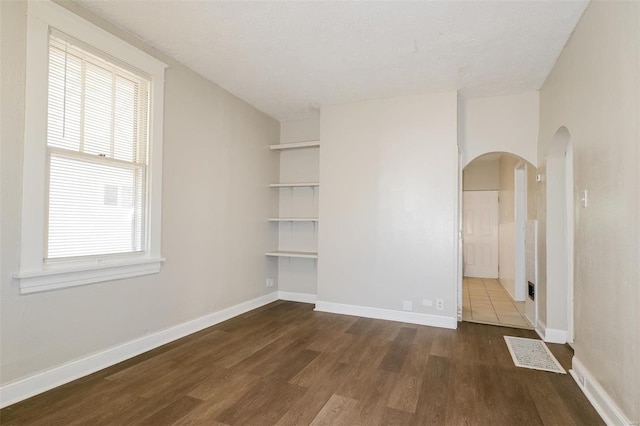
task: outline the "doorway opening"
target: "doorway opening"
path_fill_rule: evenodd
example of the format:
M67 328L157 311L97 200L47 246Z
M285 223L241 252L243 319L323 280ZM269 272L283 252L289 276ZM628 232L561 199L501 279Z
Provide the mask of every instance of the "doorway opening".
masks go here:
M528 222L535 222L533 215L528 213L528 183L535 180L535 168L529 163L514 155L507 153L490 153L474 159L463 169L462 206L462 320L514 327L532 329L536 321L535 296L529 290L529 283L535 279L528 279L527 266L535 270L536 258L528 259L536 253L529 253L531 234L527 239Z
M540 332L544 334L545 340L560 343L566 342L570 344L574 343L574 314L573 310L574 288L574 230L575 198L573 168L573 150L568 129L563 126L555 133L549 146L546 158L546 194L546 287L544 291L544 308L540 323Z

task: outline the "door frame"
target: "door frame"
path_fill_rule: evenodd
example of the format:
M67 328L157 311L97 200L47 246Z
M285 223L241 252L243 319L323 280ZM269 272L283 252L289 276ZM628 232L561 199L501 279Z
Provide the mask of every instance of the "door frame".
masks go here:
M572 345L575 339L574 320L574 270L575 266L574 255L575 213L574 179L573 160L573 150L571 141L568 142L565 157L565 170L566 174L565 178L566 204L567 243L567 342Z
M537 167L536 165L517 154L506 151L488 151L478 155L469 161L465 163L464 156L462 150L458 146L458 187L457 210L457 230L455 238L457 239L456 249L457 271L457 285L455 293L457 298L457 320L462 322L463 300L463 219L462 220L463 208L462 198L463 196L463 172L465 167L484 155L496 153L506 154L520 159L526 166ZM538 295L534 298L535 306L535 310L536 322L538 319ZM538 237L537 226L536 224L536 238ZM534 329L538 324L533 324ZM523 258L525 248L523 246ZM527 210L525 203L525 213ZM536 269L538 262L536 259ZM525 286L526 284L526 275L525 277Z
M515 250L515 292L514 296L516 301L525 301L527 291L526 268L526 255L525 236L527 216L527 176L526 163L523 161L519 161L514 168L514 184L515 242L514 246Z

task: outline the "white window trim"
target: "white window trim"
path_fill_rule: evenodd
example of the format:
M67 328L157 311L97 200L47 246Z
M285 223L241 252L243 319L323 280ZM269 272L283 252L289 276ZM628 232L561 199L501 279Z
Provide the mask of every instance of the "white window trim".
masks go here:
M24 294L151 274L159 272L164 260L161 256L161 203L164 82L164 72L167 65L62 7L50 1L30 0L28 4L27 21L27 62L22 209L20 271L13 276L19 281L20 292ZM147 181L148 198L147 249L144 253L122 256L104 257L44 264L46 197L46 142L48 91L48 68L49 30L50 26L144 72L151 76L149 138L149 161Z

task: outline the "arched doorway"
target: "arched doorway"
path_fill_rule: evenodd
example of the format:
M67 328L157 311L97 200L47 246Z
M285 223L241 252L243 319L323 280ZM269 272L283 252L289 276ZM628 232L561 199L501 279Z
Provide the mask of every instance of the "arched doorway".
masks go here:
M535 168L530 163L510 153L501 152L486 154L478 157L465 166L463 171L461 229L462 246L461 315L461 320L532 329L536 321L533 297L528 299L526 264L526 227L529 216L527 206L528 180L535 180ZM528 314L527 305L531 308Z
M573 312L574 234L574 201L573 152L568 129L563 126L557 130L548 148L545 164L546 232L546 286L542 286L541 311L541 326L545 340L558 343L573 342Z

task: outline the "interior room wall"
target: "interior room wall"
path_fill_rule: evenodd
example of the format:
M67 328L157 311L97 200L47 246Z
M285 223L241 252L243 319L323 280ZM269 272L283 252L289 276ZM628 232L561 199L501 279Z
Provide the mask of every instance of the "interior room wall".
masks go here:
M637 329L640 322L640 271L638 266L640 234L638 215L640 198L639 154L640 42L640 2L591 2L582 17L541 90L540 99L540 135L538 157L543 162L554 135L563 125L568 129L574 154L575 254L574 308L575 312L575 356L599 383L615 404L633 421L640 420L640 381L637 374L640 370L640 334ZM583 190L589 190L588 205L585 209L578 201ZM538 205L538 223L545 224L545 206ZM538 199L545 195L547 182L539 185ZM540 273L546 270L543 251L540 251ZM537 173L545 174L545 165ZM546 235L541 226L540 235Z
M537 169L533 166L527 163L526 168L527 192L527 220L535 220L537 213L536 196L538 189L538 182L536 181Z
M265 259L264 252L277 244L277 232L269 228L265 218L278 207L266 184L278 180L278 158L266 146L279 142L279 123L178 63L164 56L138 40L71 3L64 5L109 31L169 64L166 74L164 142L162 228L162 253L166 260L160 274L22 296L12 276L19 268L21 186L24 120L26 1L1 2L2 75L1 182L2 230L0 383L4 384L208 314L266 294L265 277L278 273Z
M456 265L458 196L457 103L455 91L352 103L323 107L321 114L320 180L322 187L320 210L318 301L386 310L394 312L403 311L403 301L412 302L412 312L456 318ZM443 299L443 310L436 310L436 299ZM434 306L423 306L423 299L431 300Z
M468 191L498 190L500 182L499 175L499 167L498 160L484 160L480 158L475 161L473 161L466 166L463 171L463 190Z
M319 111L313 113L308 117L302 119L292 120L285 120L280 122L280 143L290 143L314 140L320 140L320 115Z
M514 154L534 165L538 162L537 144L538 136L539 104L539 92L526 92L519 94L502 96L464 99L460 97L458 129L462 168L481 155L493 152L506 152Z
M317 291L317 260L311 259L289 258L275 258L271 260L278 263L278 290L283 291L316 295ZM274 155L280 155L280 182L317 182L319 178L319 148L314 148L286 150ZM320 188L301 187L303 188L285 188L274 190L279 192L279 216L308 217L317 217L320 193ZM279 230L279 247L297 251L317 251L318 223L301 222L299 223L284 223L277 225ZM280 126L280 143L290 143L314 140L320 140L320 120L319 113L315 113L310 117L299 120L281 121Z
M520 160L510 155L502 155L499 160L499 257L499 281L512 298L516 299L515 280L515 210L515 181L514 179L515 167Z

